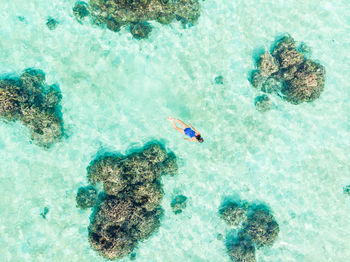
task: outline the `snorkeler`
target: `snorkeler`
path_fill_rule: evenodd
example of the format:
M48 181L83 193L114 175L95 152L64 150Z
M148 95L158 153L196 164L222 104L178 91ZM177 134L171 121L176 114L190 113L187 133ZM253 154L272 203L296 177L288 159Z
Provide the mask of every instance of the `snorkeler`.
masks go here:
M194 142L199 141L197 142L203 143L204 141L199 132L190 124L190 126L187 125L180 120L178 119L176 119L170 116L168 116L168 119L174 128L176 130L185 135L189 136L191 138L184 138L184 140L186 140ZM182 125L184 129L177 127L175 123L173 122L176 122Z

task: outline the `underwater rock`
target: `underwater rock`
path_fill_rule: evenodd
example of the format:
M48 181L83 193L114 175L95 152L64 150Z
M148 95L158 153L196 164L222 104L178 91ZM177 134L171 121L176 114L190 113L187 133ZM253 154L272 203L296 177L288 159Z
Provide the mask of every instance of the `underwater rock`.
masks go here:
M167 158L163 161L158 164L159 167L162 173L162 174L167 175L173 176L177 174L178 172L177 158L175 154L172 152L171 152L167 154Z
M146 22L143 22L139 23L132 23L130 26L130 31L134 38L140 40L140 39L144 39L148 38L148 37L152 30L152 28L150 24Z
M49 108L53 108L58 104L59 104L62 98L62 97L61 93L54 89L50 89L43 98L43 99L42 103L43 107Z
M310 47L304 43L301 43L299 47L298 46L298 51L304 55L304 57L307 57L311 55L312 51L311 47Z
M298 67L296 66L292 66L282 71L281 72L281 79L283 79L283 81L288 81L292 80L295 76L296 71L297 73Z
M183 195L178 195L173 199L171 203L171 207L173 211L175 214L179 214L182 213L183 209L185 209L187 205L187 197Z
M247 210L244 208L240 207L237 203L232 202L228 202L224 207L219 210L220 218L224 220L228 225L235 226L239 225L239 224L245 220L246 220L247 214L246 216Z
M40 214L44 220L45 218L46 220L46 215L47 215L49 211L49 207L45 207L43 211L43 212L40 213Z
M296 44L295 40L291 37L290 36L286 36L284 37L278 41L272 52L273 56L279 60L280 60L280 54L284 53L284 52L292 50L292 51L296 50Z
M28 100L27 95L19 86L17 86L15 81L10 79L3 79L5 80L0 80L0 117L6 120L11 121L16 119L20 117L21 113L21 104L25 103Z
M267 77L273 74L274 73L278 72L279 68L279 66L277 60L268 52L266 52L262 55L261 55L257 65L260 75Z
M90 13L88 9L88 5L87 3L82 1L77 1L79 2L76 2L72 10L75 17L79 20L81 20L86 17L89 16Z
M148 145L147 145L142 152L142 154L146 159L148 161L152 163L153 164L161 163L161 162L165 161L168 156L166 151L162 145L157 143L153 143Z
M253 86L254 87L260 90L261 90L263 85L267 79L268 78L263 76L257 71L255 71L252 73L251 82Z
M136 253L131 253L130 256L130 260L132 261L136 260Z
M219 240L220 241L224 239L224 238L223 234L220 233L216 235L218 236L216 237L218 241Z
M261 57L258 63L259 72L253 72L251 82L253 86L267 93L282 93L285 100L294 104L299 104L305 102L311 102L320 97L321 94L324 89L325 75L325 70L323 66L309 59L305 58L302 52L297 50L295 41L292 37L286 36L277 43L273 50L273 56L267 52ZM278 68L278 64L281 66Z
M98 200L98 197L97 192L95 188L91 186L87 186L85 187L80 187L78 190L76 198L76 202L78 207L82 209L84 209L92 207L96 205Z
M25 17L21 16L17 16L18 20L19 18L19 21L26 23L27 23L27 21Z
M17 120L29 128L31 135L31 139L38 145L46 148L50 147L53 143L58 142L61 138L63 134L63 123L60 117L59 106L61 95L53 86L47 86L45 83L45 75L42 71L34 69L26 69L19 78L7 78L0 80L0 117L8 121L12 121Z
M123 167L122 161L126 158L122 156L104 156L98 158L91 162L88 168L88 178L89 182L93 185L99 182L106 182L110 181L114 183L120 184L120 191L127 185L122 177Z
M141 241L148 239L149 237L159 229L160 225L160 219L163 215L163 210L159 208L151 212L146 213L143 219L141 219L141 216L137 217L138 221L138 226L136 231L130 231L133 232L134 236L133 236L136 240Z
M228 247L228 253L232 261L237 262L254 262L256 261L255 254L255 248L252 242L247 238L239 238L237 242L232 244L232 246Z
M160 204L160 202L164 194L164 193L161 186L158 182L153 182L155 183L151 183L143 184L135 186L133 200L138 204L148 211L152 211L157 208Z
M214 80L216 84L222 84L220 85L224 84L224 80L223 76L219 75L220 76L216 76Z
M55 28L58 26L59 22L56 20L52 18L49 18L46 23L46 26L51 30L57 29Z
M304 102L311 102L320 97L321 94L324 89L325 70L323 66L315 62L308 60L300 66L294 76L294 78L287 82L286 87L281 91L285 96L286 100L292 103L297 104Z
M89 241L92 248L108 259L113 259L122 257L132 252L137 243L133 238L129 236L129 230L134 226L135 216L140 215L143 217L142 209L134 206L132 201L112 198L108 198L100 204L92 222L89 224Z
M151 182L160 177L162 175L161 174L157 168L158 166L154 164L141 154L135 153L131 155L123 162L123 169L124 175L123 173L124 180L131 184L144 183Z
M278 236L279 232L279 226L274 217L268 211L263 209L255 210L252 215L248 217L248 219L243 230L239 232L239 236L244 238L249 236L254 244L259 248L265 246L270 246L274 243Z
M296 50L285 50L278 54L282 68L287 68L291 66L296 66L300 65L303 61L304 60L303 55Z
M343 190L344 194L350 195L350 185L349 185L345 187L344 188Z
M95 216L89 227L89 241L92 248L100 253L104 258L111 259L120 258L131 253L136 246L138 241L146 239L160 227L160 212L155 211L149 212L133 203L131 198L127 199L115 198L110 197L101 203Z
M88 180L94 184L102 181L106 195L103 201L99 204L91 222L89 226L89 240L91 247L104 257L108 259L114 259L123 257L131 253L137 245L137 243L150 237L153 233L157 231L160 225L160 221L163 211L159 206L164 194L160 181L161 176L169 173L174 174L175 170L174 165L177 172L176 156L171 153L167 153L163 146L158 143L151 143L146 146L139 152L135 152L125 156L110 155L99 157L92 162L88 168Z
M109 19L108 19L106 23L107 28L110 30L114 32L119 32L121 27L120 24L113 20Z
M74 15L80 20L81 19L89 14L89 10L94 24L102 26L102 25L106 25L109 30L118 31L121 26L130 25L131 31L136 39L142 39L147 37L151 30L151 27L144 22L149 21L156 21L162 24L168 24L176 20L180 21L184 24L192 24L196 22L200 15L200 5L198 0L179 0L175 1L163 0L137 0L133 1L117 0L90 0L88 10L85 2L77 2L73 10Z
M265 112L270 110L272 106L272 102L270 98L266 95L262 95L257 97L256 96L255 103L256 109L261 112Z
M262 91L266 93L277 93L281 91L283 87L283 82L273 77L269 77L263 84L261 88L261 92Z

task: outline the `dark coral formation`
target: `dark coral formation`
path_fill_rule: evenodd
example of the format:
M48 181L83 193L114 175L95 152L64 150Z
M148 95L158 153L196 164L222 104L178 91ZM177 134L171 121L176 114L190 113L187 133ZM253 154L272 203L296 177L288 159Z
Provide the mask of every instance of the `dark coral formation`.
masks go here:
M279 230L279 226L272 214L268 211L264 209L259 209L254 211L252 215L248 217L247 223L243 229L239 234L244 237L249 236L254 244L259 248L265 246L270 246L274 243L278 236Z
M136 260L136 253L131 253L130 256L130 260L132 261Z
M265 52L260 58L260 59L258 62L258 69L261 76L266 77L267 77L279 71L279 66L277 61L269 52Z
M218 76L216 76L214 80L216 84L220 84L220 85L224 84L224 77L220 75Z
M304 57L303 52L297 50L296 44L293 38L289 36L285 36L279 41L273 50L272 55L268 52L265 52L260 58L258 62L258 72L253 73L251 81L253 86L267 93L271 93L275 92L280 93L284 99L294 104L297 104L305 102L311 102L320 97L321 94L324 88L325 76L325 70L322 65ZM299 50L304 50L301 46Z
M51 30L57 29L55 28L58 26L59 22L56 20L50 17L47 21L46 24L47 27Z
M98 200L97 190L94 187L90 186L86 186L84 187L80 187L78 190L76 198L76 202L78 207L82 209L90 208L96 205Z
M60 92L53 86L47 86L45 83L45 76L42 71L33 69L28 69L18 78L6 78L0 80L0 118L10 121L18 120L29 128L31 135L31 137L35 143L46 148L58 141L59 141L63 134L63 123L60 114L59 105L61 98Z
M237 226L243 223L238 234L238 238L230 239L230 235L226 238L229 240L226 244L228 254L233 262L255 262L255 249L265 246L271 246L277 239L279 231L279 226L278 224L266 206L260 206L253 208L246 203L243 206L235 202L230 201L222 206L219 210L220 217L230 226Z
M235 226L239 225L242 222L246 220L247 214L246 216L247 211L246 208L242 207L238 204L234 202L229 202L223 207L219 210L220 218L224 220L228 225Z
M187 205L187 197L183 195L178 195L172 200L171 205L171 207L173 211L175 214L179 214L182 213L183 209L185 209Z
M149 25L145 26L144 22L149 21L156 21L162 24L168 24L175 20L179 20L184 24L192 24L196 22L200 15L200 5L198 0L90 0L89 4L79 1L75 6L73 10L74 15L79 19L86 16L88 12L86 8L88 5L93 22L98 25L106 25L107 28L113 31L119 31L120 27L127 25L131 25L131 31L134 36L135 28L147 36L150 32L151 27Z
M48 208L50 207L44 207L43 211L40 213L40 214L43 219L46 219L47 214L48 214L50 209Z
M161 176L166 174L175 175L177 171L176 156L172 153L167 153L163 146L157 143L151 143L145 147L142 151L123 156L112 155L100 157L93 161L88 168L88 178L91 184L102 182L106 195L103 201L99 204L89 227L89 240L92 248L108 259L120 258L131 253L139 242L148 238L160 227L160 219L163 212L160 206L160 202L163 196L163 191L159 180Z
M152 30L152 28L150 24L146 22L141 22L139 23L132 23L130 27L130 31L134 38L138 39L144 39L148 38L148 37Z
M237 241L228 247L228 253L232 261L239 262L254 262L256 261L255 256L255 248L253 244L249 238L239 238Z
M79 2L76 2L73 8L73 13L74 15L79 21L86 17L90 15L90 12L89 12L87 3L86 3L82 1L77 1Z
M265 112L270 110L272 106L272 102L270 98L267 95L263 94L263 95L256 97L255 102L256 109L260 112Z
M344 194L350 195L350 185L346 185L348 186L345 186L343 190Z

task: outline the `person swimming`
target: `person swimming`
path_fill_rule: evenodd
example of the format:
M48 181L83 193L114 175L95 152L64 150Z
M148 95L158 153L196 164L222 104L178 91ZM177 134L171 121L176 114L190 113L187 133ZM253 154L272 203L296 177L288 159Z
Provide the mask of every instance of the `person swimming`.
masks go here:
M189 138L184 138L184 140L186 140L194 142L199 141L197 142L203 143L204 141L204 139L202 138L200 133L190 124L190 126L186 125L185 123L178 119L176 119L170 116L168 116L168 119L176 131L177 131L185 135L191 137ZM175 123L173 122L176 122L183 126L184 129L177 127Z

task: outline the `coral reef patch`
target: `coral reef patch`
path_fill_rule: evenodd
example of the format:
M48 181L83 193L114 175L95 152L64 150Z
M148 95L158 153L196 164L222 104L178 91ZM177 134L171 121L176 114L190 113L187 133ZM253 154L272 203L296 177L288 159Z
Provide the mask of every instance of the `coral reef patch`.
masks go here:
M93 185L102 182L105 194L104 198L100 203L96 205L89 227L89 240L91 247L104 257L108 259L114 259L123 257L132 253L138 242L149 238L153 233L157 231L160 225L160 220L163 213L160 203L164 194L160 180L162 175L175 175L178 169L176 161L176 156L172 153L168 153L162 145L156 142L152 142L144 147L141 151L134 152L128 155L102 155L91 162L88 168L88 180Z
M227 252L232 261L239 262L252 262L256 261L255 257L256 249L265 246L272 246L279 234L279 226L275 219L267 207L263 205L255 206L250 206L246 203L242 204L233 201L229 201L223 204L219 209L219 215L228 225L239 229L237 236L232 239L230 235L227 235L226 242Z
M84 209L92 207L96 205L98 200L97 190L94 187L90 186L86 186L84 187L80 187L78 190L76 198L76 202L78 207L82 209Z
M182 213L183 209L185 209L187 205L187 197L183 195L177 195L171 202L171 207L172 209L175 214L179 214Z
M304 56L306 47L303 43L298 49L294 39L290 36L286 36L279 40L271 53L267 52L261 55L257 63L258 71L252 72L251 82L254 87L266 93L277 93L288 102L295 104L299 104L305 102L311 102L319 98L324 89L325 81L325 68L320 64L309 59Z
M246 215L247 211L245 207L242 207L238 204L234 202L229 202L223 207L219 210L220 218L224 220L228 225L232 226L236 226L240 224L241 222L246 220Z
M90 13L88 9L88 4L82 1L77 1L79 2L76 2L72 10L73 10L73 15L78 19L76 20L80 21L86 17L90 15Z
M43 219L46 219L47 214L48 214L50 209L48 208L50 207L44 207L43 211L40 213L40 214Z
M57 29L55 28L58 26L59 22L56 20L50 17L50 19L49 17L46 23L46 26L51 30Z
M134 38L139 39L144 39L148 38L148 37L152 30L152 28L150 24L146 22L140 22L138 23L132 23L130 26L130 31Z
M232 261L239 262L254 262L256 261L255 254L255 248L252 242L249 238L240 238L228 247L228 253Z
M263 94L263 95L256 97L255 102L256 109L260 112L265 112L270 110L272 106L272 104L271 100L267 95Z
M244 237L249 236L252 241L256 246L258 248L265 246L270 246L274 243L278 236L279 230L279 226L275 219L269 211L264 209L257 209L249 216L247 221L243 229L239 234L240 236Z
M146 38L150 34L152 27L148 24L144 23L148 21L156 21L162 24L169 24L176 20L181 21L184 25L189 24L194 24L198 19L200 15L200 5L198 0L90 0L88 3L80 1L76 3L73 9L73 13L80 22L86 16L90 15L93 24L101 26L105 26L112 31L118 31L123 26L130 25L130 31L136 39Z
M220 75L218 77L217 75L214 79L214 81L216 84L223 85L224 83L224 77Z
M30 131L32 140L38 145L47 148L60 140L63 134L63 122L61 118L61 114L59 104L62 98L61 94L56 86L48 86L45 82L45 75L42 71L35 69L26 69L20 76L19 78L13 78L9 77L0 79L0 119L7 121L19 121L24 125L28 127Z

